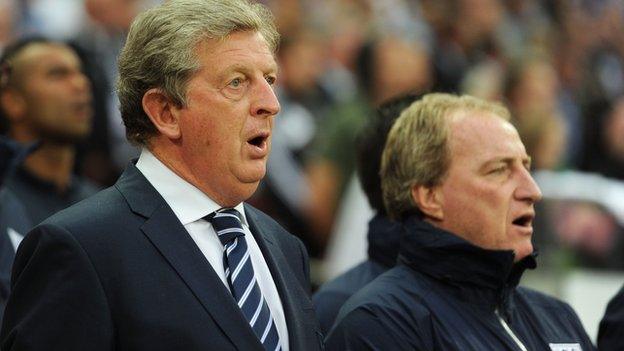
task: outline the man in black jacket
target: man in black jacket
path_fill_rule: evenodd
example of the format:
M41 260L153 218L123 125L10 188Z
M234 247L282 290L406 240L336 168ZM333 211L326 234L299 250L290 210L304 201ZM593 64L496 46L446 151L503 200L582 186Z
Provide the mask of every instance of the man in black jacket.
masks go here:
M430 94L407 108L401 115L390 132L383 155L381 176L384 201L390 217L402 221L405 232L401 243L398 265L380 276L351 298L341 310L335 326L328 337L328 350L594 350L593 346L576 315L568 305L537 292L517 286L523 271L536 266L535 255L531 241L535 202L542 196L529 172L530 160L516 130L509 122L509 112L504 106L467 96L458 97L446 94Z
M382 273L394 266L397 258L401 233L401 229L399 224L390 220L384 208L381 190L381 180L379 174L381 163L381 157L388 133L393 124L403 109L407 107L417 98L413 95L407 95L385 103L378 109L376 117L372 119L358 136L357 145L357 171L362 187L375 214L369 222L367 237L369 245L368 250L368 259L341 275L323 285L313 297L316 313L323 333L327 333L333 324L340 308L351 296Z
M15 256L15 252L24 235L32 228L32 224L26 212L25 206L13 192L4 185L4 180L7 174L11 172L34 148L35 145L24 146L4 137L0 137L0 322L2 319L10 290L10 278L13 261Z
M609 303L604 316L600 324L597 343L600 351L624 350L624 286L612 299Z

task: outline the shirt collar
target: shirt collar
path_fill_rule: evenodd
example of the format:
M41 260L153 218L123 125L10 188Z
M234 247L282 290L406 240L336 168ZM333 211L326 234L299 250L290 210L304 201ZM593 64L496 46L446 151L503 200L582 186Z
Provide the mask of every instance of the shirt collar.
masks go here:
M143 148L140 156L136 164L136 166L151 184L161 195L183 225L187 225L200 219L221 208L222 207L196 187L182 178L165 165L146 148ZM247 224L243 202L233 208L241 213L242 223Z

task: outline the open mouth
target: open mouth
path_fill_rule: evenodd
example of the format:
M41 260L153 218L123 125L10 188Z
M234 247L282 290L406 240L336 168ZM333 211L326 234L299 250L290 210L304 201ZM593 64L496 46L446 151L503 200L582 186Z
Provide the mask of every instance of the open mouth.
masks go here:
M261 135L254 137L246 142L254 146L262 148L265 143L267 138L267 136Z
M523 227L530 228L532 225L532 223L534 216L530 214L526 214L519 217L514 220L513 220L512 224Z
M268 151L269 147L268 143L270 135L269 131L259 131L251 135L250 135L247 141L247 145L249 146L249 151L251 152L250 156L253 158L263 158L267 156Z
M82 114L89 114L89 116L92 112L92 106L90 102L77 102L71 105L74 112Z

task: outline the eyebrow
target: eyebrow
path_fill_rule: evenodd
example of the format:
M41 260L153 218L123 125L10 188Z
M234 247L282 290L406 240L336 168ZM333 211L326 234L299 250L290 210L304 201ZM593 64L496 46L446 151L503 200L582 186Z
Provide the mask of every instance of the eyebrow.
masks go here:
M80 71L80 67L70 67L66 65L56 64L45 68L45 72L49 74L52 73L57 73L61 72L64 73L69 72L75 69Z
M250 69L248 65L244 65L239 63L234 63L226 68L223 72L224 75L227 75L233 72L240 72L248 74L250 74L252 70ZM277 74L279 69L278 65L276 63L274 64L270 64L270 66L266 69L262 70L264 74Z

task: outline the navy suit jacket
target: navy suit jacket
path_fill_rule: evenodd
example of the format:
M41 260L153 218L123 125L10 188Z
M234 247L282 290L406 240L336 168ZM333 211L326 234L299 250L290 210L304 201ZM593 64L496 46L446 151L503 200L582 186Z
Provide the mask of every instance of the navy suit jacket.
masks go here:
M53 216L31 231L20 245L13 268L12 287L0 334L3 350L186 350L263 350L261 345L229 292L197 246L167 204L134 165L130 165L115 185ZM250 206L245 206L247 220L272 274L281 298L289 331L290 349L294 351L319 350L322 346L322 338L309 297L309 276L307 254L303 244L266 215Z

